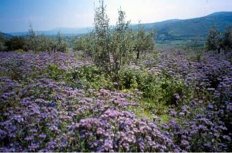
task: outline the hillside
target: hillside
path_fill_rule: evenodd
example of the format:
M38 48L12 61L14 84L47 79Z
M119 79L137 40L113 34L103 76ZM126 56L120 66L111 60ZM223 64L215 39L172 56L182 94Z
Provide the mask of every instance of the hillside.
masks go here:
M160 40L167 40L180 39L201 38L205 38L210 28L215 27L220 31L222 32L228 27L232 25L232 12L217 12L219 13L214 13L204 17L190 19L182 20L171 20L155 23L143 24L144 28L147 30L155 30L157 33L157 39Z
M92 28L91 27L77 28L69 28L63 27L65 28L56 28L51 30L43 31L36 31L37 34L41 34L49 36L52 36L57 35L58 32L60 32L65 35L67 36L78 35L85 34L91 32ZM18 36L23 36L27 34L29 32L13 32L15 33L10 33L11 35Z

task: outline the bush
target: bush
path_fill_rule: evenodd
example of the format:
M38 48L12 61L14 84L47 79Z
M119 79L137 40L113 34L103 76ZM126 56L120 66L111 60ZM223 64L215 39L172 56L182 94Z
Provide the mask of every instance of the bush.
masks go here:
M32 26L30 26L28 34L25 39L25 43L24 46L25 50L30 50L38 52L41 51L60 51L65 52L67 49L67 44L63 39L63 38L59 32L58 33L56 39L58 40L54 40L50 37L42 35L37 35L35 31L33 30Z
M5 42L0 41L0 51L4 51L8 49L7 48L5 45Z
M22 37L12 37L10 40L6 41L6 46L8 50L12 51L22 49L24 49L25 43L25 39Z
M218 50L218 52L219 54L221 49L228 50L232 49L232 27L229 27L224 33L222 36L215 28L212 28L209 32L207 40L206 45L207 50Z
M152 100L155 103L162 103L166 105L174 105L178 106L179 103L183 102L183 96L188 96L188 88L184 85L184 81L182 80L177 79L170 76L165 75L164 73L159 75L153 75L148 73L148 72L140 70L125 69L119 72L119 85L121 89L137 89L143 92L143 98L147 98Z
M216 28L211 28L213 29L210 29L207 40L206 45L207 50L215 50L220 49L220 42L221 44L220 39L220 35Z
M61 69L56 65L54 64L50 64L47 69L47 74L48 72L49 77L55 80L59 80L64 78L65 74L65 71Z
M0 51L4 51L8 48L5 46L6 39L5 41L5 37L4 39L0 34Z
M224 36L223 44L225 49L232 49L232 27L230 27L225 31Z
M57 38L56 42L53 42L53 44L55 44L53 49L55 50L53 51L59 51L63 52L67 51L67 44L64 40L63 37L60 32L58 32L57 36L56 40Z
M74 46L74 50L79 51L84 51L88 54L91 55L91 51L93 50L93 39L91 34L89 35L87 35L79 37L74 43L75 43Z
M113 84L109 76L101 71L101 70L94 66L86 66L73 70L67 73L66 78L67 81L71 86L81 88L87 89L91 88L96 89L104 88L109 89L113 88Z

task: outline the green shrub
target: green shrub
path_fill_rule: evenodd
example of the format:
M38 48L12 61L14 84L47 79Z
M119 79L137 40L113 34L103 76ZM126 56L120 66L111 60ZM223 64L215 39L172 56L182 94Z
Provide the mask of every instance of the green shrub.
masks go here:
M4 51L8 49L7 48L5 45L5 42L4 42L0 40L0 51Z
M24 53L26 52L22 49L17 49L16 52L19 53Z
M6 51L7 49L6 44L5 44L7 40L0 32L0 51Z
M13 37L7 41L6 40L6 44L5 44L8 50L12 51L20 49L23 49L25 45L25 39L22 37Z
M71 86L81 88L87 89L91 88L98 89L103 88L110 89L113 87L113 83L110 78L107 74L102 72L101 70L94 66L84 66L82 67L71 71L67 73L66 78L67 81Z
M120 89L132 89L137 88L138 84L137 85L136 74L138 73L135 73L131 70L127 70L129 71L120 71L119 76L119 83L118 81Z
M179 102L182 102L182 97L187 94L187 92L188 88L185 86L183 81L166 75L164 73L159 75L153 75L148 73L148 72L140 70L125 69L120 71L119 76L119 85L120 89L137 89L143 92L143 98L151 99L155 103L162 103L166 105L178 105Z
M79 38L75 40L74 45L74 50L79 51L83 51L88 55L92 55L93 45L93 35L91 34L87 34L89 35L85 35L81 37L79 37Z
M54 64L50 64L47 69L47 74L48 72L49 77L55 80L59 80L63 79L65 75L65 71L61 69L56 65Z
M57 35L55 38L55 39L51 37L43 35L39 35L34 31L32 26L30 24L29 32L28 30L28 35L24 38L25 40L25 44L24 42L23 48L28 51L29 50L38 52L43 51L59 51L63 52L67 51L67 45L66 41L64 41L63 37L59 31ZM21 48L16 48L19 49L23 49Z
M224 49L228 50L231 49L232 49L232 27L228 27L230 28L227 28L224 34L223 41L223 45Z
M206 44L207 51L208 50L217 50L219 47L219 31L218 33L217 29L214 28L210 29L207 39Z
M56 38L57 39L54 43L53 41L54 46L53 44L54 49L53 47L54 51L58 51L65 52L67 51L67 46L68 48L67 43L68 42L64 41L64 39L60 32L58 32Z

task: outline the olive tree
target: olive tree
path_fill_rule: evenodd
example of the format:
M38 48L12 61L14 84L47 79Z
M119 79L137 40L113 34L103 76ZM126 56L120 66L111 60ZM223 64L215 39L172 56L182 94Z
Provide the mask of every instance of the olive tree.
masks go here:
M34 30L33 29L32 25L30 23L29 27L28 34L26 37L26 40L24 48L27 50L37 51L38 50L37 46L38 42L37 36Z
M65 42L63 37L60 32L58 32L56 38L57 39L55 45L55 51L59 51L63 52L67 51L67 43Z
M141 54L145 53L149 51L152 51L154 48L154 34L151 32L146 32L142 26L140 25L139 25L137 33L135 35L135 40L134 38L135 42L134 50L136 53L136 59L139 59L141 55Z
M95 10L94 25L95 23L94 32L94 49L93 47L94 53L93 58L95 63L98 67L103 69L104 71L111 72L110 57L110 49L109 51L110 38L109 19L106 13L106 7L103 0L100 1L100 6Z
M100 1L100 5L95 11L95 17L94 22L95 20L94 39L94 48L93 46L94 54L94 63L105 71L110 73L111 74L118 74L118 72L121 68L124 65L128 63L131 57L130 55L133 50L132 43L131 43L133 39L131 30L129 28L129 21L125 21L125 12L120 9L118 12L118 18L117 22L115 26L111 28L109 26L109 19L106 14L106 8L103 0Z
M129 29L129 21L125 21L125 12L120 9L118 12L118 20L116 24L116 25L112 31L111 35L110 44L110 50L112 70L117 74L123 65L127 64L131 58L131 54L132 50L131 45L131 41L133 40L131 36L132 33L131 32Z
M93 33L92 45L93 55L93 60L96 65L104 71L110 74L118 74L119 70L126 64L132 61L133 56L132 56L135 51L137 54L137 60L140 56L140 54L145 52L149 50L153 50L154 44L153 38L153 34L147 32L143 29L139 29L137 32L133 32L129 27L129 21L126 21L125 16L126 18L125 12L120 9L118 12L118 19L115 26L111 28L109 26L109 19L106 13L106 7L103 0L100 0L100 6L96 8L95 13L94 23L95 25ZM80 42L79 42L81 49L84 49L82 43L83 45L83 40L80 39Z

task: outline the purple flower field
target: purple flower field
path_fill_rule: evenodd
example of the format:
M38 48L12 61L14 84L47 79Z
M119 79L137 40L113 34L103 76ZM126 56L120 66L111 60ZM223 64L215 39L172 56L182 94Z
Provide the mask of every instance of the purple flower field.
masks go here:
M139 63L135 68L132 64L129 69L133 72L140 70L147 77L154 77L143 84L137 80L131 88L117 88L113 86L121 82L112 82L107 78L102 80L102 74L93 73L89 78L82 79L87 72L78 71L82 68L94 66L91 62L73 53L36 53L0 52L0 152L7 152L62 151L131 152L160 152L205 151L209 152L220 151L232 151L232 75L231 54L225 54L203 53L200 58L181 52L175 52L171 53L161 52L155 64L146 65L146 61ZM149 84L153 84L149 102L143 97L150 88ZM87 84L91 81L95 83L98 76L100 80L98 84ZM167 111L162 112L162 108Z

